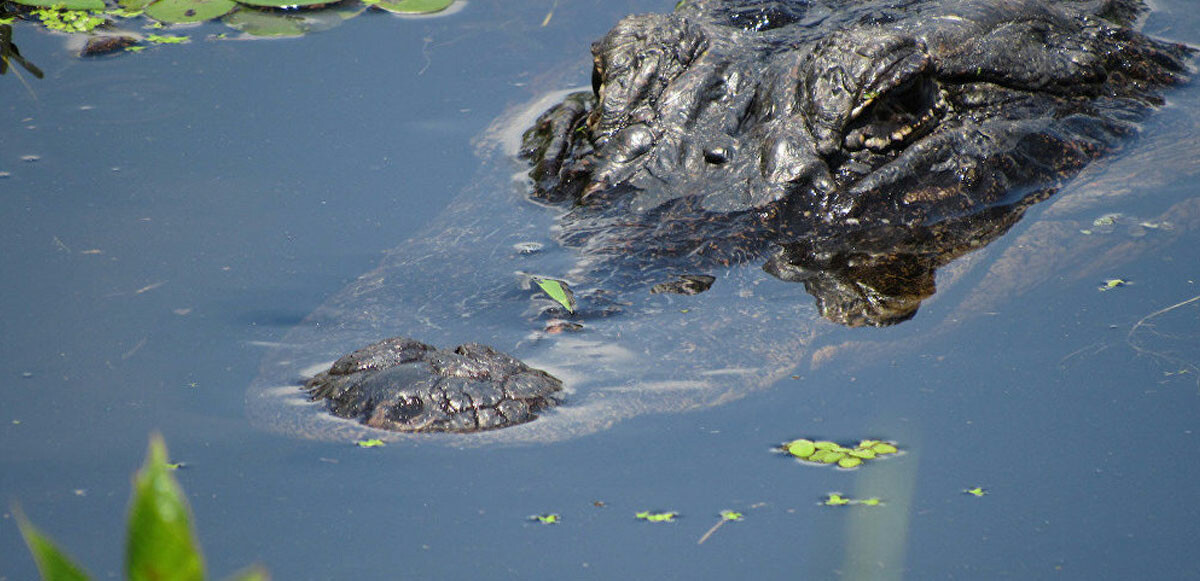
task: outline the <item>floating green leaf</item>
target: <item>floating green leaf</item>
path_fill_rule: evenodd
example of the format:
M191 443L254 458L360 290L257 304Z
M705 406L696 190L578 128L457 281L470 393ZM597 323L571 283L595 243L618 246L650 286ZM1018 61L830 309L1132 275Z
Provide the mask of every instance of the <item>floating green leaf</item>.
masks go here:
M529 520L534 520L539 522L543 524L558 524L561 520L559 515L554 513L547 513L549 514L536 515L532 515Z
M364 440L359 440L354 442L357 447L364 448L372 448L385 446L385 444L382 440L378 439L368 439Z
M1106 279L1102 286L1098 287L1100 291L1106 291L1131 284L1129 281L1122 279L1115 278L1113 279Z
M157 44L181 44L191 42L188 36L169 35L164 35L150 34L146 36L146 41Z
M844 457L838 460L838 464L840 468L850 469L855 468L862 464L863 459L858 457L848 456L849 457Z
M981 497L987 495L988 491L982 487L976 485L975 487L963 490L964 493L972 495L976 497Z
M225 25L255 37L291 37L302 36L310 31L311 26L305 18L297 14L269 12L265 11L248 9L240 9L224 16L221 20Z
M204 579L204 566L191 524L190 510L180 487L167 467L167 449L160 435L154 434L151 439L147 459L135 478L129 521L126 561L127 578L136 581L151 581L164 579L199 580Z
M845 447L835 442L822 440L816 441L808 439L798 439L782 444L782 449L791 455L803 461L818 464L835 464L844 469L855 469L867 461L876 459L881 456L898 453L898 449L893 443L876 440L863 440L854 448Z
M182 23L199 22L218 18L232 11L238 4L232 0L159 0L145 8L145 14L149 17L161 22L170 23Z
M454 0L379 0L375 2L370 3L379 8L393 13L414 15L435 13L444 10L453 4Z
M570 313L575 313L576 302L573 293L565 281L545 278L533 277L532 280L536 285L552 299L561 305Z
M785 444L785 447L788 453L798 458L806 459L814 453L816 449L814 444L812 441L805 439L799 439Z
M825 501L822 503L827 506L840 506L850 504L851 501L837 493L830 493Z
M653 513L649 511L642 511L635 514L637 519L641 519L650 522L673 522L678 515L678 512L673 512Z
M19 509L14 508L13 512L22 536L34 558L41 578L45 580L64 581L87 580L88 576L63 552L57 547L53 541L38 530L24 515Z
M241 4L258 7L275 8L309 7L318 5L331 4L331 0L237 0Z
M742 520L744 515L742 513L729 510L723 510L719 513L723 521L738 521Z
M849 505L878 506L882 504L882 500L878 498L856 499L845 497L840 494L841 493L829 493L827 497L821 504L828 506L845 506Z

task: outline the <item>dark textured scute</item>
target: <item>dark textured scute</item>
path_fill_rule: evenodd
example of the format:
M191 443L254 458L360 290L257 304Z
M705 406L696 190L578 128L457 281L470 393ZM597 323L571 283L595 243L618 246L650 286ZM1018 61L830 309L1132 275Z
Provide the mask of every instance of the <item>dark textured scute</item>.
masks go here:
M338 360L331 369L310 379L305 386L313 400L323 400L333 415L359 421L371 427L395 431L432 431L469 432L511 426L534 419L537 411L557 405L561 382L549 374L532 368L509 356L484 345L466 344L451 350L443 350L405 338L392 338L373 344Z

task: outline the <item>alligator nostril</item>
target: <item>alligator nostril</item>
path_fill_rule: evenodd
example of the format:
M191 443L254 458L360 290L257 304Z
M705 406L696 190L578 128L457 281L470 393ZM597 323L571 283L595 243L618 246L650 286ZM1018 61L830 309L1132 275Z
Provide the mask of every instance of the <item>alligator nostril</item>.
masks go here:
M728 153L726 149L722 147L715 148L704 150L704 161L713 165L720 165L726 163L728 160Z

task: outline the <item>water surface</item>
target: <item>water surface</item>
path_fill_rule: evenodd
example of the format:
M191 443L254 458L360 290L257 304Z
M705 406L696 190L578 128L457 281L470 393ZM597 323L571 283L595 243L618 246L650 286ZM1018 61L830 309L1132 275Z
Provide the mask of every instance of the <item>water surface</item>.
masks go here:
M1177 365L1138 354L1125 343L1130 327L1148 314L1200 294L1196 233L1147 233L1143 251L1098 267L1038 275L1037 284L1001 296L949 331L942 331L972 291L989 282L981 273L940 294L911 322L886 330L830 330L829 344L868 341L871 345L727 405L692 413L644 415L590 436L550 444L464 449L410 443L374 450L274 436L247 423L242 400L266 350L319 304L442 211L469 184L478 163L470 141L508 106L588 80L587 47L625 13L668 10L669 2L559 3L548 27L539 26L550 6L473 1L461 13L443 19L405 20L371 14L305 39L267 42L199 42L210 29L187 30L198 42L117 58L78 60L55 37L18 24L15 41L48 78L30 82L35 98L9 75L1 79L0 219L0 268L6 284L0 302L0 498L14 500L97 576L119 575L129 475L140 463L148 432L161 429L177 459L214 577L259 560L280 579L506 576L725 578L751 571L769 577L1046 578L1195 578L1193 546L1200 518L1194 495L1200 386ZM1196 197L1195 157L1152 143L1153 134L1194 145L1193 119L1200 115L1200 90L1194 85L1169 93L1170 105L1146 123L1145 137L1062 193L1101 184L1133 166L1163 167L1159 175L1116 181L1131 193L1091 212L1155 218L1175 201ZM797 436L896 438L908 454L853 473L803 467L770 452L770 446ZM1200 43L1200 19L1185 1L1162 2L1144 30L1176 40ZM1194 306L1154 320L1171 337L1161 344L1196 362L1200 319ZM7 513L0 527L0 578L29 579L37 574ZM883 508L832 509L816 505L828 491L885 498ZM678 510L684 517L670 526L641 523L631 515L645 509ZM1037 209L988 252L998 257L1043 217ZM697 545L723 508L746 514ZM563 524L543 527L525 519L543 511L560 513ZM1108 276L1133 283L1104 293L1095 288ZM1089 259L1136 239L1116 232L1112 242ZM991 491L981 499L961 493L977 484Z

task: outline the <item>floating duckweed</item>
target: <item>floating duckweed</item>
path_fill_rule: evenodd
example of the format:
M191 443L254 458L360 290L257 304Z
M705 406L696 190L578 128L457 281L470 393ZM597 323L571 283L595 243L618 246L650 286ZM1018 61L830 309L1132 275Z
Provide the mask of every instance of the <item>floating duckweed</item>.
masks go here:
M838 462L839 467L847 469L855 468L862 464L863 461L862 458L851 456L841 458Z
M830 493L825 501L822 503L827 506L840 506L850 504L850 500L841 496L840 494L834 493Z
M32 14L38 17L47 29L63 32L74 33L89 33L99 26L105 23L105 17L97 16L83 9L63 9L61 4L51 8L44 8L32 11ZM101 4L99 10L103 10L103 4Z
M868 460L873 460L885 455L898 453L898 448L892 443L879 440L862 440L855 448L849 448L831 441L815 441L808 439L798 439L783 444L781 448L789 454L803 461L819 464L835 464L844 469L853 469L858 467Z
M883 504L882 500L874 497L861 500L845 497L838 493L829 493L827 497L821 504L827 506L845 506L850 505L875 506L879 506Z
M649 511L640 511L634 516L638 519L645 520L649 522L673 522L678 515L678 512L673 512L653 513Z
M385 445L383 441L379 439L369 439L365 440L361 440L355 441L355 445L361 448L368 448L381 447Z
M559 523L561 519L559 515L554 513L550 513L546 514L529 516L530 520L534 520L547 525Z
M799 458L806 458L812 455L816 449L814 444L812 441L805 439L801 439L788 443L786 446L787 453Z
M978 486L972 488L966 489L962 492L978 497L981 497L987 495L988 491L982 487Z
M1122 279L1115 278L1113 279L1105 279L1103 286L1098 287L1100 291L1107 291L1116 288L1129 285L1130 283L1129 281Z
M743 519L743 513L737 512L730 510L722 510L720 513L722 520L729 521L739 521Z
M169 35L164 35L150 34L146 36L146 41L157 44L181 44L191 42L188 36Z

